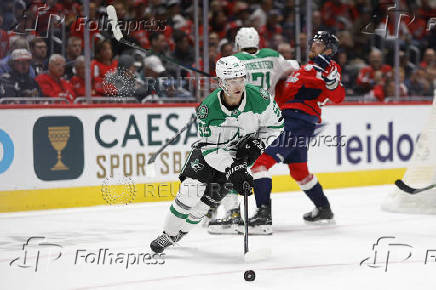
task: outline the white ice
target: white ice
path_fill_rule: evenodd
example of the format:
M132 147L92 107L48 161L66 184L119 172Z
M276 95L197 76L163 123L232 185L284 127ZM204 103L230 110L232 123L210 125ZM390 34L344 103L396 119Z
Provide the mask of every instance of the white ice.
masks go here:
M246 265L243 258L243 236L211 236L200 225L181 241L178 246L167 249L164 265L147 265L142 263L131 265L126 269L126 264L98 264L86 263L83 257L76 258L76 253L91 253L106 248L113 253L149 253L149 243L161 230L164 218L168 211L169 203L154 203L17 213L0 214L0 289L208 289L289 289L304 290L381 289L385 290L410 289L435 289L436 255L436 217L428 215L391 214L380 210L380 204L387 192L393 190L393 186L377 186L326 191L336 215L337 226L310 226L303 223L301 215L312 207L306 196L300 192L273 194L273 236L250 236L249 245L251 250L269 247L273 250L270 259ZM62 246L27 246L23 251L23 245L30 236L43 236L45 240L32 239L32 243L50 243ZM252 282L243 281L244 270L256 270L256 280ZM373 244L382 236L396 237L382 239L373 251ZM36 253L39 253L38 268L35 272ZM374 264L374 252L377 251L377 260Z

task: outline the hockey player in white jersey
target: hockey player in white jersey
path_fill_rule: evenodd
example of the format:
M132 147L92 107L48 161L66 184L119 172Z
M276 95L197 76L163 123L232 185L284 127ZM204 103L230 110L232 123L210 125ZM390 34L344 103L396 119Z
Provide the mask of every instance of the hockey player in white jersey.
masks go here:
M193 144L192 150L179 177L181 181L180 189L167 214L162 233L150 244L151 249L158 253L162 252L169 246L177 242L202 220L210 207L216 207L227 193L232 190L242 194L253 186L253 178L247 170L247 166L255 161L267 145L279 135L283 127L281 112L276 104L267 91L252 85L245 83L246 72L242 62L233 55L219 59L216 65L216 71L220 87L210 94L197 109L198 133L199 140Z
M299 63L295 60L285 60L283 56L275 50L268 48L259 49L259 35L255 28L251 27L243 27L239 29L235 39L235 44L238 51L234 56L238 58L245 66L247 73L247 82L254 85L269 91L274 97L275 87L279 80L288 76L290 72L295 71L299 69ZM216 215L216 210L210 210L207 215L208 220L208 232L216 234L237 234L237 224L242 225L243 223L241 216L237 194L229 194L223 199L222 203L226 213L224 217L220 219L215 219Z

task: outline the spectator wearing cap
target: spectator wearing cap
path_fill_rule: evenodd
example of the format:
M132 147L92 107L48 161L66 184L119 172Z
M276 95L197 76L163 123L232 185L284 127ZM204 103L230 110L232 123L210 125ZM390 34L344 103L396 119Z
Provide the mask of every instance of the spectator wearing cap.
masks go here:
M154 55L145 58L144 65L144 73L146 89L146 98L155 98L162 95L159 84L159 76L163 74L166 70L159 58Z
M48 72L38 75L35 79L38 83L41 89L43 95L49 97L60 97L65 98L71 102L75 99L76 95L70 82L69 82L63 78L65 71L65 58L61 55L57 54L53 54L49 59Z
M29 52L29 45L28 41L24 38L19 37L19 38L14 39L11 43L10 47L9 54L5 56L1 61L0 59L0 74L4 73L5 72L9 72L13 69L9 66L9 62L11 55L12 52L16 49L25 49ZM36 75L34 70L31 66L29 70L29 76L34 79Z
M24 49L15 49L12 53L10 57L9 63L11 68L11 72L6 72L0 75L0 98L5 97L40 97L40 91L39 87L37 83L34 79L29 76L30 64L32 59L32 55L28 50Z
M35 71L36 75L38 75L44 72L48 69L47 47L47 45L43 38L38 37L33 39L30 43L30 47L32 55L32 66Z

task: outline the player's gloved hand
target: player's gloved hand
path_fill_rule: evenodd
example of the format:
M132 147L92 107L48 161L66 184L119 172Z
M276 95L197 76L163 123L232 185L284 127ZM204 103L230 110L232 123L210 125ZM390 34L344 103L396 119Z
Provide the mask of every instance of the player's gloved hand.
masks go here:
M339 84L341 79L341 75L340 74L337 70L337 66L333 66L332 70L330 71L326 77L322 77L324 78L326 88L330 90L333 90L337 88Z
M234 161L230 167L226 169L226 177L228 181L233 185L233 189L237 191L240 195L244 195L244 191L246 191L248 195L252 195L252 187L254 186L254 182L253 178L247 170L247 161L242 161L236 160L238 161Z
M262 154L265 149L265 145L262 141L262 140L253 136L248 134L249 135L246 135L238 142L237 147L236 159L241 160L246 160L248 165L251 164L256 161L257 158Z
M314 66L315 70L323 72L329 67L330 63L330 57L326 55L318 54L312 61L314 62Z

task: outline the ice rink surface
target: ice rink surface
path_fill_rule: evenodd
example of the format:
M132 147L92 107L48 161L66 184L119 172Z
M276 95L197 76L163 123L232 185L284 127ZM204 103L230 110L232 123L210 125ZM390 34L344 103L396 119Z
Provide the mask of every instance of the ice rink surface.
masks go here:
M272 255L266 260L248 264L243 259L243 236L211 236L200 225L181 241L178 246L169 248L162 260L148 260L149 244L161 230L164 218L169 208L169 203L155 203L18 213L0 214L0 289L208 289L288 289L303 290L312 289L359 290L435 289L436 258L436 217L428 215L392 214L380 210L381 201L394 186L378 186L332 190L327 190L337 221L336 226L314 226L304 224L301 215L313 207L303 192L273 194L273 236L250 236L250 249L256 251L271 247ZM256 270L256 280L252 282L243 281L244 270ZM107 248L104 262L102 253L98 261L98 252L103 253ZM128 254L131 264L126 263ZM120 259L114 263L116 254Z

